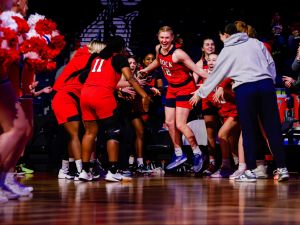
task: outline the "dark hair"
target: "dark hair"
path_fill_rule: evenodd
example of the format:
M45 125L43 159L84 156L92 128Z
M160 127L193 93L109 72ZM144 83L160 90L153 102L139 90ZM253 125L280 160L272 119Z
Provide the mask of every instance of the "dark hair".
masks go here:
M125 47L125 43L124 39L120 36L118 36L117 35L109 38L106 43L106 47L99 53L95 53L91 55L87 63L84 68L76 71L71 74L65 81L65 82L72 78L79 76L79 80L81 83L85 83L91 68L93 60L97 57L99 57L103 59L107 59L113 56L113 54L118 53L120 53Z
M237 33L238 33L237 29L234 23L230 23L226 25L223 30L220 31L221 34L227 33L225 34L231 35Z

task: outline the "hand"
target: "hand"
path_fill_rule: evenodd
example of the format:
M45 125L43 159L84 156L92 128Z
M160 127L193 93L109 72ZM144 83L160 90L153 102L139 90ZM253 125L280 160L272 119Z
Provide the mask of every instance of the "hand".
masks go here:
M284 81L284 85L288 88L289 88L293 85L291 84L295 82L296 81L292 78L287 76L283 76L282 79Z
M218 88L214 95L213 96L213 101L219 103L221 103L223 100L223 102L225 101L224 96L224 91L223 87L218 87Z
M149 72L144 69L146 68L140 70L136 73L138 73L138 77L142 77L141 78L145 77L148 73Z
M43 88L43 92L48 94L52 92L52 90L53 90L51 86L50 86Z
M39 82L38 81L34 81L33 83L29 85L29 88L32 93L33 93L35 88L37 87Z
M161 92L156 88L155 87L151 87L150 89L154 94L154 96L158 96L157 95L161 96Z
M137 80L140 86L144 86L146 83L146 79L141 79L137 78Z
M130 95L134 97L136 94L136 92L135 92L133 87L126 87L122 88L119 90Z
M148 112L149 111L149 107L151 100L150 96L146 95L147 96L142 97L142 103L144 112Z
M192 93L193 95L194 93L193 97L189 100L189 103L193 106L195 106L200 100L200 96L197 95L197 91Z

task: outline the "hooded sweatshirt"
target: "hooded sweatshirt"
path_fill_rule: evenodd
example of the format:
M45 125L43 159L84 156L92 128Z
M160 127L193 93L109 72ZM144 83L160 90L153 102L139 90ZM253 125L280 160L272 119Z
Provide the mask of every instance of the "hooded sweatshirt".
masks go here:
M233 88L245 83L254 82L265 79L273 79L274 84L275 82L276 72L275 68L275 64L272 57L268 51L265 47L263 43L258 40L253 38L249 38L246 33L237 33L232 35L224 41L224 47L220 53L217 59L216 64L212 73L205 81L203 85L198 89L197 94L202 98L207 97L210 92L214 90L214 89L225 77L229 77L234 80Z

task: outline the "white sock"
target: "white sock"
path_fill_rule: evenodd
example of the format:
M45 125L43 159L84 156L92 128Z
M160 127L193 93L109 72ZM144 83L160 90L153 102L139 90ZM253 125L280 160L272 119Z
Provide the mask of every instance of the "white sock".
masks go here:
M193 147L193 154L197 154L201 155L202 153L199 147L200 146L195 146L197 147Z
M239 163L239 165L238 170L241 171L245 171L246 169L246 163Z
M137 163L139 167L140 165L145 164L143 162L143 158L137 158Z
M178 156L182 156L183 154L182 149L180 147L176 147L178 148L175 148L175 155Z
M215 164L215 159L211 159L209 160L210 164L216 165Z
M129 165L135 164L134 163L134 156L130 156L129 159Z
M78 172L80 173L82 169L82 160L80 159L76 160L75 161L76 167Z
M73 158L69 158L69 162L74 162L76 160Z
M61 169L64 170L68 170L69 166L69 161L67 160L62 160L62 165Z

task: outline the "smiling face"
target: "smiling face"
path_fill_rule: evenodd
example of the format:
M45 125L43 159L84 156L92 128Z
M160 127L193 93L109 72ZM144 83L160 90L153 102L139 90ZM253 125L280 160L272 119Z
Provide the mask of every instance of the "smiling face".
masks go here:
M172 28L167 26L163 26L165 27L161 27L158 33L158 39L161 46L163 52L166 53L170 50L174 40L174 36Z
M205 39L203 43L202 50L206 57L210 54L215 52L215 44L213 40L211 39Z
M212 71L216 63L217 58L217 54L213 54L213 53L209 55L207 61L207 63L209 71Z
M149 65L154 61L155 57L153 54L150 53L146 55L143 61L144 66L148 66Z

